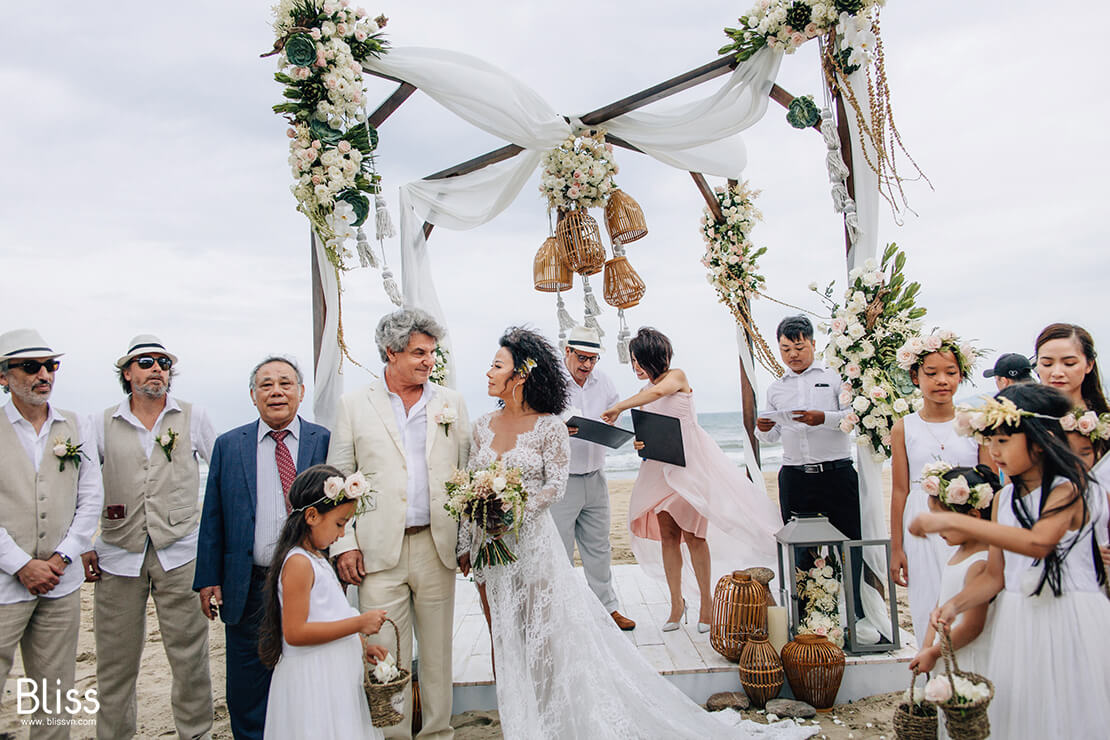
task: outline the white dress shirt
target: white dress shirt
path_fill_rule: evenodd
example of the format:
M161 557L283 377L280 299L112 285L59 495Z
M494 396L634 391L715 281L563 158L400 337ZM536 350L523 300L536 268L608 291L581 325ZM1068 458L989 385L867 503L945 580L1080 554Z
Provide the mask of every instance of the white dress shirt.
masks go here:
M287 517L284 494L276 461L276 442L269 434L272 429L264 422L259 419L256 460L256 494L253 563L258 566L269 567L273 558L274 549ZM300 427L300 418L296 415L292 422L284 428L290 432L283 441L290 453L295 466L298 460Z
M568 394L568 410L579 416L600 421L601 414L619 400L619 396L611 380L595 368L587 377L585 383L580 386L567 371L564 363L562 367L567 380ZM595 472L602 469L605 463L606 447L570 436L570 474L579 475Z
M68 557L71 561L55 588L42 596L46 598L60 598L77 590L84 581L84 574L81 555L91 549L103 502L103 494L100 468L93 460L82 458L78 468L77 492L74 518L56 551ZM0 527L0 603L8 604L36 599L14 574L33 558L17 545L4 528ZM53 444L49 434L53 421L65 421L65 417L50 406L47 419L38 433L9 400L5 407L5 414L37 473L47 448ZM90 451L91 432L86 421L78 417L77 422L78 435L85 451Z
M430 525L430 508L429 479L427 461L427 405L433 393L432 389L425 382L421 397L406 413L403 402L399 395L385 388L393 410L398 430L403 441L407 475L406 498L407 502L406 519L406 527Z
M783 442L783 465L799 465L833 461L852 457L849 435L840 430L840 422L850 410L840 404L839 399L843 382L838 374L815 362L799 374L787 368L783 377L773 382L767 390L767 407L762 415L774 411L819 410L825 413L824 423L815 427L793 421L784 423L780 421L768 432L756 430L756 438L765 443Z
M98 536L95 546L98 558L98 564L101 569L118 576L136 577L140 575L149 540L141 553L133 553L117 546L106 543ZM113 414L113 418L121 418L135 429L141 446L149 460L154 449L156 433L166 413L172 410L180 411L180 406L172 396L167 395L165 407L154 422L152 429L148 430L132 411L128 399L124 399ZM195 456L199 455L206 463L210 463L216 434L206 412L193 404L190 423L191 453ZM193 531L171 544L156 552L161 567L167 572L195 559L200 520ZM103 413L91 417L91 426L94 432L100 463L104 462L106 433ZM201 495L198 487L198 501Z

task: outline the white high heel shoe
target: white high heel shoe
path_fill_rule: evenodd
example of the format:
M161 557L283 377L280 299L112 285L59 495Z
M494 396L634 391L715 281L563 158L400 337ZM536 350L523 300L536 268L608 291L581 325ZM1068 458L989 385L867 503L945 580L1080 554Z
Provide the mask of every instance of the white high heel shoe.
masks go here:
M662 626L661 631L666 632L675 631L679 629L680 625L679 621L670 621L672 622L667 622ZM686 608L687 609L685 600L683 598L683 614L682 619L683 623L687 622Z

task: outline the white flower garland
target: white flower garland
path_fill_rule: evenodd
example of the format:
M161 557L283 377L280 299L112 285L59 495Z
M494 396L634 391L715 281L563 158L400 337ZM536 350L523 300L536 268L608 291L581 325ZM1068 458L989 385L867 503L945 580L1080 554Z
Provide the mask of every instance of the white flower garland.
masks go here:
M748 13L740 18L740 28L726 28L725 32L733 42L719 50L721 54L734 53L739 61L745 61L763 47L783 49L789 55L809 40L836 31L838 35L843 36L850 22L863 33L855 38L856 46L844 48L846 64L858 67L867 64L874 46L873 36L870 45L866 36L871 25L871 10L885 5L885 0L758 0Z
M767 250L765 246L756 250L749 238L750 230L764 217L754 205L754 200L762 191L749 189L747 181L728 188L718 187L713 190L724 220L719 223L710 209L705 207L701 221L701 231L707 248L701 262L708 270L707 280L716 290L720 300L735 314L737 307L746 300L756 298L765 286L765 278L757 272L757 261Z
M592 133L583 133L570 136L557 147L544 154L542 166L540 191L548 201L549 207L564 210L604 206L615 186L613 176L620 170L613 158L613 146L604 142L604 131L596 130Z

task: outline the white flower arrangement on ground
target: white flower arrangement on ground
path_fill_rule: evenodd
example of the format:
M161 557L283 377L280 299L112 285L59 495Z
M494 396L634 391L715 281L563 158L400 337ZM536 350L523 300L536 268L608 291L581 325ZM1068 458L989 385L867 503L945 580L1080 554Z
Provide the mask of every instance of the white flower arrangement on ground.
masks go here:
M903 272L905 254L892 243L885 250L880 264L869 258L862 268L854 268L849 274L850 285L841 306L832 300L832 283L825 288L823 298L832 309L832 318L828 326L829 340L823 355L827 366L845 378L840 398L842 405L852 407L840 424L844 432L857 431L857 442L868 449L876 460L883 460L890 456L890 430L895 420L911 412L920 401L919 393L910 380L908 373L897 365L897 352L911 337L918 336L925 308L916 306L915 298L921 286L915 282L906 284Z
M329 258L338 270L347 269L343 259L351 257L344 245L370 213L370 202L366 195L380 192L380 178L374 170L372 153L377 144L377 132L366 124L361 62L387 51L380 30L387 20L383 15L371 20L363 9L348 9L348 0L283 0L274 7L275 50L279 69L274 78L285 87L286 102L273 106L274 111L287 117L291 125L286 134L291 139L289 162L294 179L291 189L298 202L298 210L305 214L326 246Z
M1096 412L1077 407L1060 419L1061 425L1065 431L1070 432L1074 431L1087 437L1093 442L1110 440L1110 413L1097 414Z
M712 211L706 206L701 219L701 232L707 248L701 262L709 271L707 279L717 292L719 299L736 315L739 306L747 300L754 299L765 286L765 277L758 273L757 260L767 251L766 247L755 249L749 237L755 223L762 220L762 213L753 205L760 192L749 187L747 181L727 188L718 187L713 190L724 220L718 223Z
M917 336L909 338L896 352L896 360L899 367L908 372L928 354L939 352L949 352L954 355L959 365L963 378L969 378L977 360L985 353L970 342L962 341L952 330L936 329L928 336Z
M840 621L839 599L841 590L839 561L834 557L816 559L812 568L807 571L800 568L796 570L796 583L797 593L802 601L801 610L803 615L798 628L798 634L815 634L825 636L840 648L844 646L844 632Z
M971 486L963 475L950 479L944 478L954 467L942 461L925 464L920 473L921 488L929 495L937 497L940 502L947 507L968 505L981 510L989 506L994 498L994 490L987 482Z
M468 518L478 529L479 545L474 567L493 566L514 562L516 557L503 540L506 534L518 532L528 495L523 486L522 473L518 468L508 467L499 459L485 468L473 471L456 470L445 485L448 496L444 508L457 521Z
M614 188L613 176L620 170L613 158L613 146L604 142L604 131L596 130L591 133L585 132L570 136L558 146L543 155L540 191L548 201L549 207L564 210L604 206Z
M758 0L746 16L739 17L740 27L723 29L733 42L719 49L719 54L733 53L739 62L745 61L762 48L781 49L789 55L810 39L835 33L841 41L849 24L862 33L855 37L855 47L845 47L839 51L844 57L845 66L859 67L868 63L874 47L873 37L868 41L872 10L885 5L885 0Z

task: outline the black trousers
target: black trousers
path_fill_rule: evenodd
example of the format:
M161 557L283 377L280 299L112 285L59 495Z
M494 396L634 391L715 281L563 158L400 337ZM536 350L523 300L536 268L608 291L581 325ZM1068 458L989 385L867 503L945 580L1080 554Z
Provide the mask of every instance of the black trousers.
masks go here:
M243 613L238 625L225 624L226 658L226 696L232 732L235 740L262 740L268 701L268 694L272 671L262 664L259 654L259 633L265 610L265 570L256 567L252 571L251 583Z
M854 465L818 473L808 473L783 465L778 474L780 509L784 522L788 522L792 514L822 514L828 517L830 523L850 539L860 540L862 535L859 502L859 483ZM851 575L854 594L854 607L857 616L862 616L860 588L862 569L862 556L854 561ZM812 563L799 562L800 567L806 567Z

